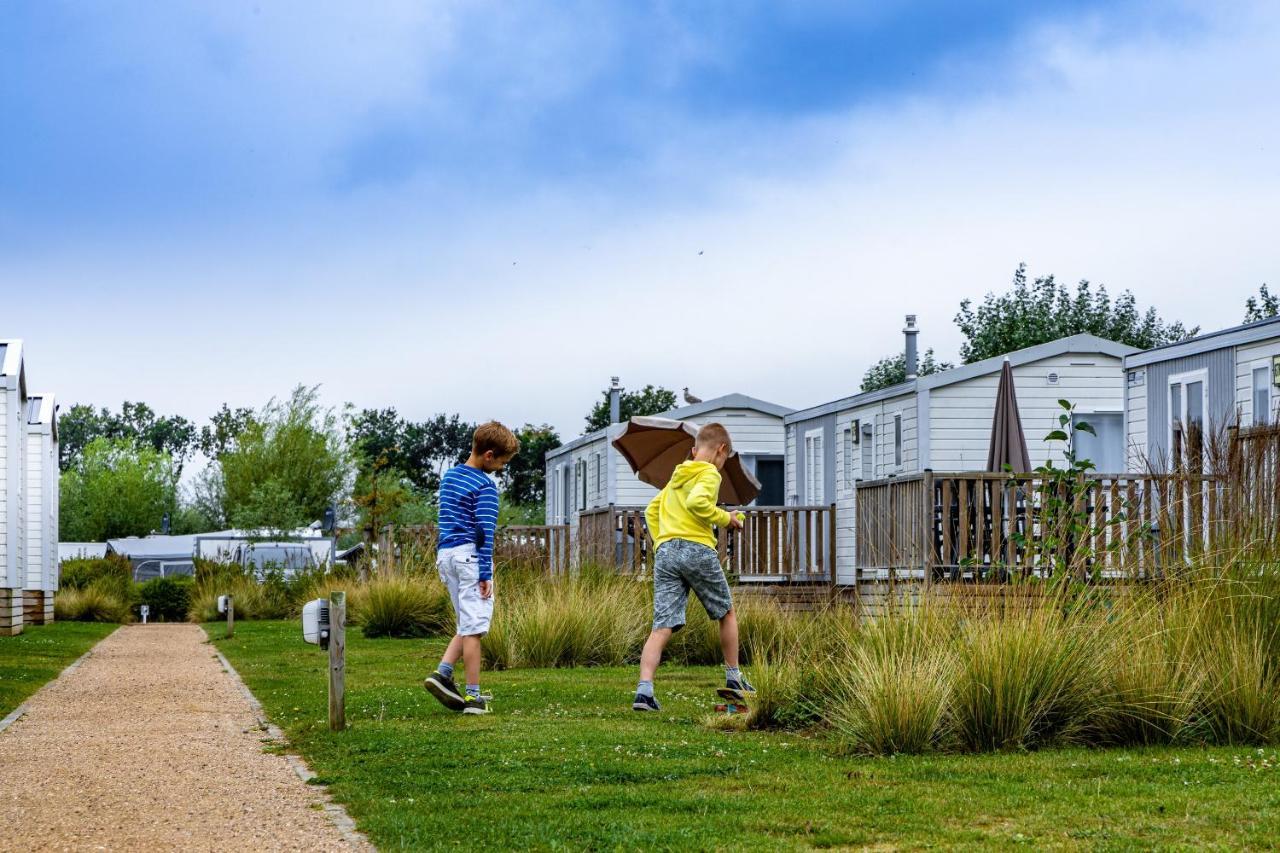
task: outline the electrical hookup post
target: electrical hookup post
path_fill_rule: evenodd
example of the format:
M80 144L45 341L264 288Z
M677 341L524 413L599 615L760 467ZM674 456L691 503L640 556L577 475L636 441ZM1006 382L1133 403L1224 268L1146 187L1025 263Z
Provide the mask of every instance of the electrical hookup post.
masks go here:
M344 591L331 591L329 599L316 599L306 603L302 610L302 630L304 642L317 645L328 653L328 693L329 727L332 732L345 730L345 625L346 595Z
M329 601L329 727L331 731L343 731L345 727L345 591L331 591Z

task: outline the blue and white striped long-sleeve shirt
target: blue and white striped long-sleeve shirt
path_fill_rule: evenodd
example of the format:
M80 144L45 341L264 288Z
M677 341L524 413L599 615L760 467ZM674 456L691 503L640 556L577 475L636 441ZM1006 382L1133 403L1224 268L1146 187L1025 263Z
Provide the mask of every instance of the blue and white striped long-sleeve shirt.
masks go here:
M499 509L498 490L493 480L481 470L462 464L451 469L442 476L438 499L439 548L444 549L469 544L475 544L479 561L479 580L492 580L492 559Z

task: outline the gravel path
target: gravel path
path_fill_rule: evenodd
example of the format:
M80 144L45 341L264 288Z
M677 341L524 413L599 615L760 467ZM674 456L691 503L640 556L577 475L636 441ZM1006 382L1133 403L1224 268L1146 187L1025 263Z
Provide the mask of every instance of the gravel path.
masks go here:
M322 809L322 792L303 783L281 756L262 752L264 735L245 696L216 659L200 628L193 625L126 626L102 642L78 668L29 699L27 715L0 735L0 850L68 849L299 850L352 850Z

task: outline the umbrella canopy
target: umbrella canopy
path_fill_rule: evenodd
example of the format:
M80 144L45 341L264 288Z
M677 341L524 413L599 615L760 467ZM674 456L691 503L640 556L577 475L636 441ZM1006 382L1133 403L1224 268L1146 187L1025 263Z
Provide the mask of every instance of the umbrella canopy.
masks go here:
M991 472L1003 472L1009 465L1015 473L1028 473L1031 469L1027 446L1019 414L1011 366L1006 357L1003 365L997 391L987 465L987 470Z
M689 459L695 443L698 428L686 422L666 418L637 416L630 419L621 433L611 443L623 456L641 481L658 488L665 487L678 464ZM730 505L744 505L755 499L761 488L759 481L742 466L741 459L736 452L729 457L722 471L722 478L718 503Z

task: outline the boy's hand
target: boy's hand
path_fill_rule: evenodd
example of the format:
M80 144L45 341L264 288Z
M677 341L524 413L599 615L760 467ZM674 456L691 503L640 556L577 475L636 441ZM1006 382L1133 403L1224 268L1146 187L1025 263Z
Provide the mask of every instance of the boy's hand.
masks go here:
M493 584L491 580L480 580L478 583L478 588L482 599L488 599L492 597L493 593Z
M742 529L744 525L744 514L737 512L731 512L730 515L729 527L732 529Z

